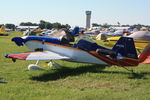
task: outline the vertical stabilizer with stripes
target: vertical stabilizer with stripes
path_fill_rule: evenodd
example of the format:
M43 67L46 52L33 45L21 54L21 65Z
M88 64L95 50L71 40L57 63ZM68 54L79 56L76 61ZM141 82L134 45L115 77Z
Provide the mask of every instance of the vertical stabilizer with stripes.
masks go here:
M120 54L121 56L129 58L138 59L137 54L135 47L133 38L125 37L121 37L114 46L112 50Z

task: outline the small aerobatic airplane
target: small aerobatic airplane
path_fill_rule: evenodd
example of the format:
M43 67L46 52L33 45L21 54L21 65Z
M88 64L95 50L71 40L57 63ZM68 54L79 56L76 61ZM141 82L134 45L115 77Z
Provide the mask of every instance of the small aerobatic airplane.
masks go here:
M27 45L26 46L33 51L27 52L18 53L12 54L6 54L5 56L6 58L10 58L14 61L16 61L16 59L21 60L37 60L37 63L33 66L37 65L39 60L51 60L49 61L56 60L67 60L75 62L89 63L94 64L114 65L121 66L136 66L140 63L150 63L149 59L150 59L150 56L149 57L149 58L144 55L148 56L150 54L149 49L144 51L139 58L141 59L138 59L138 58L134 44L134 42L132 38L126 37L121 37L117 42L112 49L109 49L92 42L87 41L89 40L81 39L77 42L73 44L68 44L70 43L63 42L64 39L53 38L40 36L27 36L23 37L15 37L11 40L13 41L19 46Z
M14 61L16 61L16 59L21 60L38 60L36 61L43 60L67 60L75 62L89 63L94 64L112 65L123 66L137 66L139 63L139 61L134 44L134 42L132 38L126 37L121 37L111 50L109 49L92 42L89 41L85 39L81 39L77 42L73 44L68 44L70 43L63 42L64 39L53 38L40 36L26 36L24 37L15 37L11 40L13 41L19 46L27 45L26 46L33 51L27 52L18 53L12 54L6 54L5 57L10 58ZM148 58L145 58L141 57L142 61L146 61L144 60ZM143 56L146 54L142 55Z

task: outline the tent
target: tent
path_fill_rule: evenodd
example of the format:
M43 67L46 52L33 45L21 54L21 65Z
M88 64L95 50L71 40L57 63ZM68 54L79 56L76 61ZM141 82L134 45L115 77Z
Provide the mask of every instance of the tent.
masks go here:
M135 40L141 40L146 41L150 41L150 32L148 31L137 31L139 32L134 32L134 33L128 36L129 37L135 38L133 39Z
M39 29L34 30L34 32L38 33L42 33L43 32L41 28L37 28Z
M96 40L106 40L106 38L107 38L105 34L100 33L96 36Z
M5 26L1 26L0 31L0 36L8 36L9 35L8 32L5 31Z

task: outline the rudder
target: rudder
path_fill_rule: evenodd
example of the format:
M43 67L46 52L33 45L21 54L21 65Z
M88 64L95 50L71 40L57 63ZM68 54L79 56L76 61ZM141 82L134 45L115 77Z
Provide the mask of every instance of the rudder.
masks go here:
M114 46L112 50L116 52L121 54L121 56L135 59L138 59L137 53L135 47L133 38L127 37L121 37Z

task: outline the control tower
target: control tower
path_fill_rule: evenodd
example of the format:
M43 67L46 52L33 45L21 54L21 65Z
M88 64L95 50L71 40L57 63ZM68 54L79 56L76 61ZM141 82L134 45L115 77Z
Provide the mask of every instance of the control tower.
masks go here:
M91 11L87 11L85 12L86 14L86 27L87 29L90 28L91 20Z

